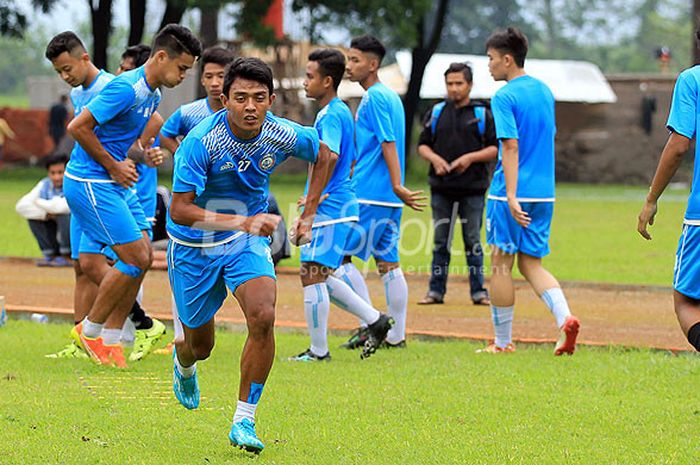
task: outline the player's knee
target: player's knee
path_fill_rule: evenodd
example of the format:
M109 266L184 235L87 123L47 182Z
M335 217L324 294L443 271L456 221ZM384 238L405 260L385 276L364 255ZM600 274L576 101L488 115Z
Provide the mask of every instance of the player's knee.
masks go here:
M137 264L128 263L121 260L119 260L115 263L114 267L122 273L133 278L137 278L141 276L144 272L146 268Z
M212 342L204 342L191 346L192 353L196 360L200 361L205 360L210 356L214 345L212 340Z
M266 336L273 330L275 317L274 306L268 303L260 303L255 305L255 308L249 310L247 320L250 336Z
M73 262L73 266L76 278L76 280L85 276L85 274L80 264L80 260L74 260Z

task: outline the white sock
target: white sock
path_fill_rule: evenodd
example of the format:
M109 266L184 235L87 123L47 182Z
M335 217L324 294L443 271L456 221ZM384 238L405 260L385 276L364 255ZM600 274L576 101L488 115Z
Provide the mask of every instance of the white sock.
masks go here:
M86 316L82 323L82 332L84 336L91 338L96 338L101 335L104 324L95 323L91 322Z
M331 300L341 308L351 313L361 319L361 320L370 324L376 322L381 314L357 294L353 290L349 285L334 276L329 276L326 281L326 285Z
M120 339L122 331L123 330L119 328L113 329L114 328L106 329L108 328L103 328L101 333L104 345L115 345L119 344Z
M133 322L130 318L126 318L123 326L121 332L120 339L123 346L134 346L135 334L136 328ZM104 329L103 331L103 338L104 336Z
M179 315L174 297L173 295L172 300L172 304L171 309L173 317L174 341L184 341L184 330L181 322L179 318Z
M368 288L365 280L363 276L353 263L349 262L342 265L332 274L337 278L345 282L358 295L369 304L372 305L372 304ZM360 322L361 326L365 327L369 324L365 321L361 320Z
M329 352L327 338L327 330L328 318L330 307L330 299L325 284L321 283L317 283L303 287L304 303L304 308L307 325L311 339L311 344L310 348L313 353L318 356L324 356Z
M233 423L237 423L243 419L246 418L255 423L255 414L257 406L257 403L253 404L238 400L236 410L233 419Z
M181 375L185 378L190 378L195 374L196 370L196 361L193 365L186 367L181 364L177 355L174 358L174 363L177 369Z
M405 340L406 316L407 312L408 290L406 281L401 268L395 268L384 274L382 278L384 285L387 304L387 313L395 320L395 324L388 333L386 338L388 343L395 344Z
M514 312L514 306L502 307L491 306L493 326L494 326L495 341L494 342L497 347L504 348L512 342L512 324Z
M135 300L140 305L142 304L144 289L143 284L141 284Z
M556 321L557 327L561 328L564 324L567 318L571 313L567 301L561 288L552 288L543 292L541 297L554 316Z

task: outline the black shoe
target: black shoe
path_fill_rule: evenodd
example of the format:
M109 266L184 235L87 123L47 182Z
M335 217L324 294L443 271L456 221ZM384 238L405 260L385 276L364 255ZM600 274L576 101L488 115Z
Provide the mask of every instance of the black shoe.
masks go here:
M385 349L405 349L407 346L405 339L395 344L390 343L386 340L381 344L380 348Z
M361 359L367 358L373 354L385 339L388 332L394 324L394 319L385 314L380 314L379 319L375 322L367 327L368 336L363 348L361 355Z
M331 359L330 353L328 352L323 356L319 356L313 353L310 348L304 352L296 356L291 357L287 360L291 361L310 362L324 361L329 362Z
M369 332L367 327L359 327L355 332L349 339L339 347L352 350L363 347L368 337Z

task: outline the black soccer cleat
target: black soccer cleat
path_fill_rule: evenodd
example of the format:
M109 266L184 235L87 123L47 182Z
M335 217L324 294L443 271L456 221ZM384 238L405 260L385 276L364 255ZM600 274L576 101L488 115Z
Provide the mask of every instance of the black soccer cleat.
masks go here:
M405 349L407 346L405 338L404 340L394 344L390 343L386 340L381 344L380 348L385 349Z
M381 314L377 321L367 327L368 336L366 341L365 341L361 355L361 360L370 357L384 341L388 332L395 323L394 319L385 314Z
M368 337L368 327L359 327L355 332L348 340L339 347L353 350L358 348L363 347Z
M319 356L312 352L310 348L298 355L288 358L289 361L310 362L331 362L331 357L329 351L323 356Z

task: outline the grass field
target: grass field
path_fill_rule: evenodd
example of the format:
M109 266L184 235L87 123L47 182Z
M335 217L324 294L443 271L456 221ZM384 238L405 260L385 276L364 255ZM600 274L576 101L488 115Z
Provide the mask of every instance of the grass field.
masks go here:
M680 231L687 190L670 190L662 198L656 225L652 227L653 241L647 244L636 232L636 218L647 190L642 187L575 185L559 185L551 241L552 255L545 260L546 266L562 280L636 284L670 285L676 245ZM18 169L0 172L0 215L3 219L3 227L0 231L0 256L39 256L39 251L25 221L14 212L14 204L24 192L28 192L43 174L41 169ZM432 247L432 230L430 224L430 210L419 213L404 208L402 247L402 266L409 271L429 272ZM271 185L288 223L294 214L296 199L303 189L304 177L294 176L274 176ZM463 274L465 266L461 234L457 232L453 246L453 266L457 273ZM290 266L298 266L298 249L293 249L294 257L281 263ZM428 187L417 183L409 183L415 189Z
M294 364L282 359L306 347L306 336L278 333L278 356L259 408L258 431L267 448L254 462L262 464L673 464L695 463L700 449L696 436L697 416L700 409L697 394L700 360L690 356L672 356L660 352L581 348L573 358L553 358L550 346L521 346L516 354L504 356L475 355L475 343L414 341L406 351L381 352L362 362L356 352L333 350L334 361L327 364ZM4 464L199 464L252 463L248 455L230 447L226 437L234 409L238 378L238 359L244 339L241 333L220 331L212 358L200 365L201 409L191 412L181 408L171 393L171 360L157 354L123 372L101 367L84 360L49 360L42 356L63 344L70 326L13 320L0 331L0 353L6 354L0 367L0 462ZM340 338L331 338L332 348L340 342Z

